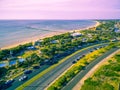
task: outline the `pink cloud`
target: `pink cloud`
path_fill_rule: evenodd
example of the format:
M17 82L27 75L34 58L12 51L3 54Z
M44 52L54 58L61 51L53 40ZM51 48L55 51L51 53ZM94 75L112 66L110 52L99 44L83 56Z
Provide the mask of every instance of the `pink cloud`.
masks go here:
M37 19L57 19L55 18L74 19L91 18L120 18L119 13L120 15L120 5L119 0L96 0L98 1L94 0L2 0L4 1L0 1L0 12L1 12L0 16L1 20L2 18L7 19L18 19L22 18L29 19L33 18Z

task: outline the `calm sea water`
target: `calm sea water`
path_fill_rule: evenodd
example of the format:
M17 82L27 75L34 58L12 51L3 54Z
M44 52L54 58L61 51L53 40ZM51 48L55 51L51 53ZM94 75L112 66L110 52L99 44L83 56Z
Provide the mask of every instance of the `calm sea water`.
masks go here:
M90 26L94 25L96 23L95 21L87 20L0 20L0 48L8 46L14 44L12 43L17 43L21 42L26 39L29 38L33 38L37 36L41 36L48 33L58 31L58 32L64 30L69 31L73 30L80 29Z

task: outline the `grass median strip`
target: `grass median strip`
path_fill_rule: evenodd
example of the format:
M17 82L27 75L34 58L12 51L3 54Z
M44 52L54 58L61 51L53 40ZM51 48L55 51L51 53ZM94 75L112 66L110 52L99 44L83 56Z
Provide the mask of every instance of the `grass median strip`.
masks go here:
M75 52L76 53L74 53L59 61L58 63L51 66L42 72L37 75L26 82L17 88L15 89L18 90L22 90L27 86L28 86L33 82L41 77L45 74L50 71L54 68L58 66L60 64L67 60L69 58L84 50L97 46L102 45L100 44L96 44L98 45L90 46L88 47Z

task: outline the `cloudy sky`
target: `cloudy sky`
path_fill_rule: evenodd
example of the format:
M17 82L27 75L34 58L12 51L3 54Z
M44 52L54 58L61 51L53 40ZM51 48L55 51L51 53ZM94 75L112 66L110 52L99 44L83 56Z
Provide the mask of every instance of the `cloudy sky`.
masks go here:
M120 0L0 0L0 19L120 19Z

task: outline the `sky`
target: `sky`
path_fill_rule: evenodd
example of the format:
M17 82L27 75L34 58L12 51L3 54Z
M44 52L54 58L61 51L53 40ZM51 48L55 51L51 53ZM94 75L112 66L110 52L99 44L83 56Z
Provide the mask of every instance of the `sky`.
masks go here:
M120 19L120 0L0 0L0 19Z

